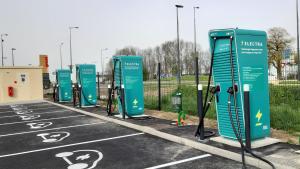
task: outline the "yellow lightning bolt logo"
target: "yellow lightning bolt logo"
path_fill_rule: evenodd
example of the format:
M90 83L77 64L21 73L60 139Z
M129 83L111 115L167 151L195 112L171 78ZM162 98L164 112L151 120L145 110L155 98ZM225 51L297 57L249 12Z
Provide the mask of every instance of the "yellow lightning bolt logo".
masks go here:
M262 114L260 110L259 110L256 115L256 118L258 119L258 123L259 122L262 116Z
M136 106L138 102L137 99L133 99L135 100L133 102L134 106Z

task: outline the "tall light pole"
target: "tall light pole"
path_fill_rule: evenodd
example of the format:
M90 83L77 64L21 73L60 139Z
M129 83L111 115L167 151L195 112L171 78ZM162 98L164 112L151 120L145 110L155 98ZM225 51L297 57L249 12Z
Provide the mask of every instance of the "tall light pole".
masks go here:
M12 65L15 66L14 61L14 50L17 50L14 48L10 49L12 50Z
M72 29L79 29L79 27L75 27L71 26L69 27L70 39L70 68L71 74L73 69L72 56Z
M63 69L62 60L62 47L64 43L62 41L59 46L60 50L60 61L61 69Z
M198 58L197 48L196 35L196 17L195 12L196 14L196 9L200 9L199 8L198 6L194 7L193 6L194 12L194 45L195 61L195 69L197 72L195 73L196 77L196 87L197 87L199 83L199 79L198 72L199 74L199 69L198 65L199 67ZM201 65L200 67L200 73L201 71Z
M101 72L102 76L102 82L104 78L104 76L103 78L104 74L104 70L103 59L103 55L102 57L103 51L109 50L107 49L109 48L105 48L100 50L101 51L100 55L101 53L101 70L102 68Z
M296 0L296 13L297 17L296 15L297 21L297 51L298 65L298 79L300 82L300 62L299 47L299 21L298 6L298 0Z
M2 60L2 66L4 66L4 59L3 46L4 39L3 38L4 36L8 36L8 34L1 34L1 46Z
M178 75L177 73L178 84L180 87L181 83L181 68L180 53L180 47L179 32L179 25L178 12L178 8L183 8L183 6L181 5L175 5L176 9L177 23L177 52L178 68Z

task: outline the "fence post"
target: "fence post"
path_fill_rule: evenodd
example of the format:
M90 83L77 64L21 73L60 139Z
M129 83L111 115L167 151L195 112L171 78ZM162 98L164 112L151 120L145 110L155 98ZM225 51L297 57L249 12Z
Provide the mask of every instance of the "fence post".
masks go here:
M245 121L245 130L246 148L251 149L251 137L250 120L250 99L249 90L249 86L248 84L244 84L244 107L245 115L244 113Z
M159 112L161 109L161 64L159 61L158 66L158 71L157 75L158 79L158 108Z
M97 73L97 81L98 93L98 97L100 101L100 75L98 71ZM102 78L103 78L103 77L102 76Z

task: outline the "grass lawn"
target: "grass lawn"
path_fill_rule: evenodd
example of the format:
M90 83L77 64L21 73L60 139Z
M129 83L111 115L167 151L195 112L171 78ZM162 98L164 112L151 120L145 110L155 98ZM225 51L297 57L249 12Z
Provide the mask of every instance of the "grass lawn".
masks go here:
M300 86L290 86L274 85L270 85L270 99L271 121L271 127L277 129L284 130L293 133L300 132ZM187 85L182 85L181 91L183 94L183 110L192 115L197 115L196 91L196 87ZM176 90L176 85L171 85L174 87L166 86L162 87L162 105L162 110L167 111L174 111L172 105L171 101L171 97L172 93ZM145 107L151 109L156 109L158 100L157 99L157 95L150 95L146 95L147 92L146 89L148 89L157 94L157 87L149 88L145 88L145 103ZM215 107L213 103L205 116L212 119L216 119ZM203 94L207 90L204 86ZM167 92L163 92L163 91L167 89Z

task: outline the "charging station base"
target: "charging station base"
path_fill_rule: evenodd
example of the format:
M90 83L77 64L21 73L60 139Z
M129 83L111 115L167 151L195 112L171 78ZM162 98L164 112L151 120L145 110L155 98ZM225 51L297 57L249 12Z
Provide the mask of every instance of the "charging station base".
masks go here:
M149 118L150 116L143 114L141 115L130 116L132 117L130 118ZM118 114L114 115L114 117L121 118L123 118L122 114ZM128 116L125 115L125 119L128 119Z
M252 149L257 148L258 148L270 145L281 142L279 139L272 138L268 137L265 137L265 138L252 141L251 142L251 147ZM240 143L237 141L229 139L220 136L218 137L214 137L209 139L212 141L213 141L224 144L229 145L235 147L240 147Z

